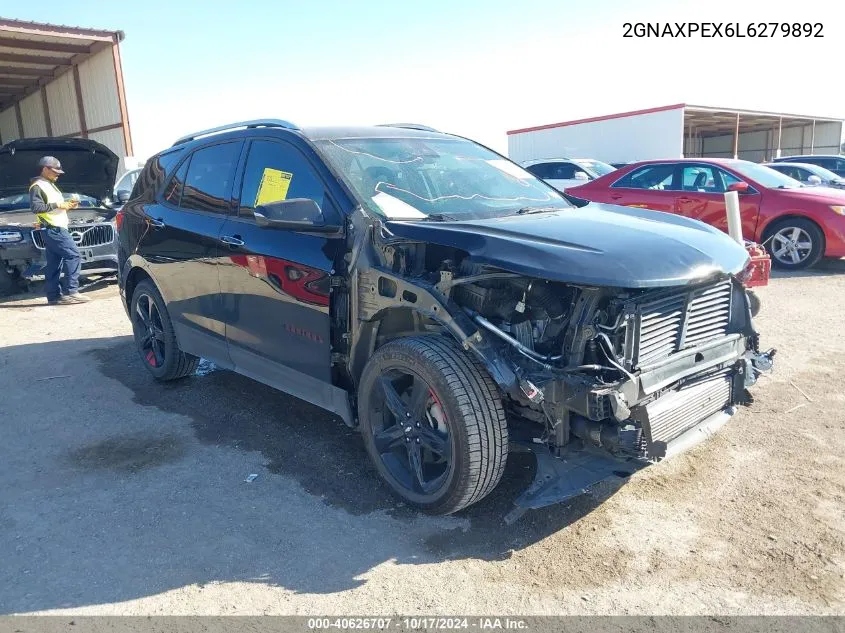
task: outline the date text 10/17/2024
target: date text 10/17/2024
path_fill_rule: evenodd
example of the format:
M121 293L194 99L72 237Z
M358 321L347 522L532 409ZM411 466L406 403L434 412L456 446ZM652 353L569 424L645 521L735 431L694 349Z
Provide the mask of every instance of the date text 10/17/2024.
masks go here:
M693 22L669 23L657 22L635 23L625 22L623 26L623 37L629 38L775 38L823 37L823 23L811 23L763 22L743 24L737 23Z
M338 617L309 618L307 624L309 630L327 630L331 629L346 630L354 629L387 630L391 629L412 631L419 630L429 631L434 630L520 630L525 632L528 628L528 624L525 620L517 618L481 617L470 618L462 617L428 617L421 616L417 617L386 618L380 617L371 618L361 617L336 618Z

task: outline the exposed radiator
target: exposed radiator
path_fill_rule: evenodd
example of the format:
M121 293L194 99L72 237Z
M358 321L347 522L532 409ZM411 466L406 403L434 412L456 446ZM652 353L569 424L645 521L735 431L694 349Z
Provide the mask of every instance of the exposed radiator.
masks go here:
M660 458L665 454L666 444L681 435L688 429L731 405L731 374L728 369L700 381L664 395L651 403L632 412L632 416L642 424L648 452L651 458Z
M661 361L676 352L726 335L731 313L732 286L729 280L689 292L674 294L649 301L634 304L632 309L635 315L634 327L629 329L628 336L634 338L626 344L626 356L625 361L629 368L636 369Z

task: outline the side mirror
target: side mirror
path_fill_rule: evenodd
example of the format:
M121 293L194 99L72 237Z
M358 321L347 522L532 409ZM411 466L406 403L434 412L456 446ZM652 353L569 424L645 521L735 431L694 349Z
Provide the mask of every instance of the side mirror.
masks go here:
M587 173L582 171L576 171L572 177L576 180L581 180L586 181L590 180L590 179Z
M809 176L807 180L807 184L811 186L817 186L822 184L822 179L818 176L814 174Z
M117 201L121 204L125 204L130 198L131 192L127 190L121 190L117 192Z
M728 191L735 191L741 194L744 193L748 193L749 187L748 183L743 181L730 184L727 188Z
M319 205L314 200L306 198L295 198L257 206L253 213L258 227L277 229L326 233L333 233L340 230L340 226L327 224Z

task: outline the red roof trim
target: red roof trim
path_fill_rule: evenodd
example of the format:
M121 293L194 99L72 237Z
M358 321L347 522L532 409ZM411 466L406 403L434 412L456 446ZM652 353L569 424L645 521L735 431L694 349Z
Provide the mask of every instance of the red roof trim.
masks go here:
M542 130L600 121L640 115L685 108L685 103L671 105L651 108L627 112L588 118L564 122L543 125L507 131L506 135L511 135Z

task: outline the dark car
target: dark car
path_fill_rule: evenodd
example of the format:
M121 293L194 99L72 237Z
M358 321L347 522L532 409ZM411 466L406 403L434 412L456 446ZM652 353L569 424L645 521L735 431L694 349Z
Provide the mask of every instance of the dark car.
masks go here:
M838 189L845 189L845 179L827 169L818 165L808 163L792 162L780 162L776 163L764 163L763 165L790 177L807 186L819 186L830 187Z
M845 155L797 155L793 156L784 156L774 159L773 162L807 163L817 165L826 168L841 177L845 177Z
M500 482L510 450L532 450L538 461L536 482L517 500L515 514L573 497L600 482L621 482L635 470L695 444L726 421L736 405L749 403L748 389L771 363L772 351L761 353L742 282L748 260L747 252L725 234L698 221L649 211L594 204L581 208L515 164L474 142L419 126L301 129L284 121L262 120L224 127L185 137L147 162L131 198L118 215L121 292L142 363L157 380L191 376L202 357L336 413L348 426L359 427L377 471L405 501L431 513L453 513L485 497Z
M98 274L117 271L116 229L113 220L116 210L111 198L119 159L113 152L103 145L92 140L72 138L34 138L17 140L0 147L0 294L13 293L33 277L39 275L46 262L43 238L36 216L30 211L28 191L31 179L38 174L38 161L42 156L51 155L59 159L65 172L57 184L66 198L79 200L78 208L68 212L70 232L78 246L83 259L82 274Z

